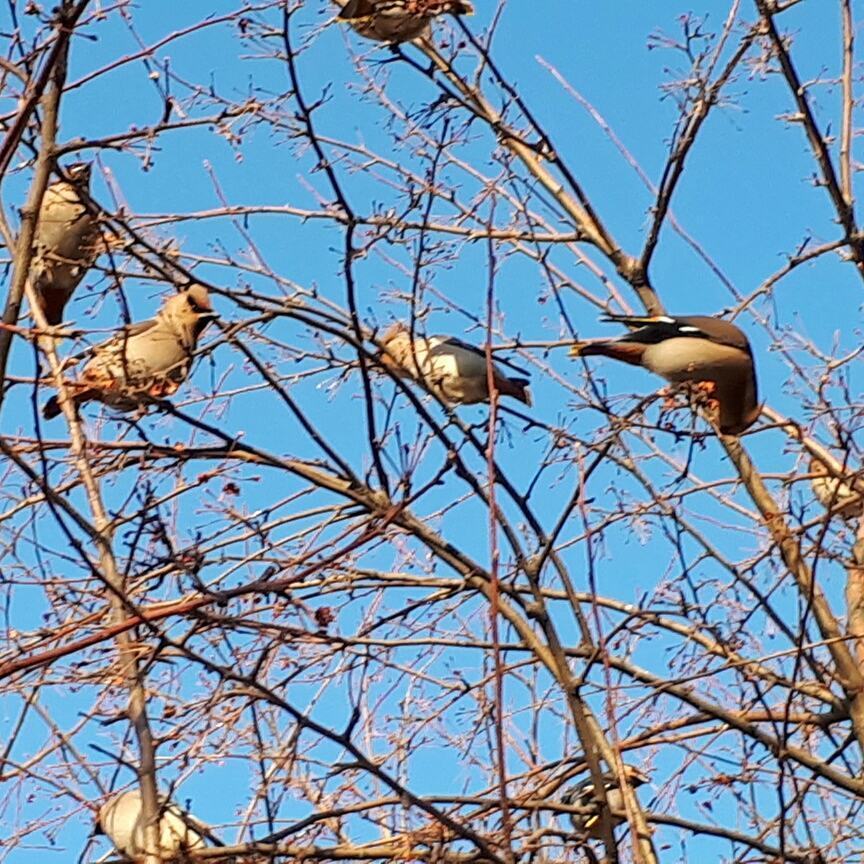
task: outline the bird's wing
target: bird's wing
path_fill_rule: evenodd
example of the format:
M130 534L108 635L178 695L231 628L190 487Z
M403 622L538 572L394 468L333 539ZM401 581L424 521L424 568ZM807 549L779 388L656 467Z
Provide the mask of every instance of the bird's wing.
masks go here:
M133 337L140 335L149 331L157 324L157 319L149 319L132 323L121 328L108 339L94 346L90 350L90 354L96 354L106 350L113 352L118 350Z
M88 352L89 358L83 369L81 376L89 385L101 388L113 387L117 382L141 374L140 361L136 362L131 359L129 347L131 340L153 329L158 323L155 318L131 324L114 333L109 339L92 347Z
M620 337L615 341L626 342L635 342L645 344L655 344L673 338L687 338L706 339L712 341L718 341L714 336L687 320L668 316L644 316L614 315L610 314L601 317L601 321L609 323L619 323L631 328L631 332Z
M481 358L484 364L486 363L486 354L485 349L469 343L467 343L456 337L445 337L429 351L430 356L439 355L443 353L449 353L454 348L464 351ZM494 365L503 365L523 375L530 377L530 373L523 368L506 359L494 356Z
M367 17L373 15L376 10L373 0L349 0L338 14L338 17L346 20Z
M569 804L580 805L586 806L586 800L588 805L592 802L593 782L590 777L581 781L569 789L565 794Z

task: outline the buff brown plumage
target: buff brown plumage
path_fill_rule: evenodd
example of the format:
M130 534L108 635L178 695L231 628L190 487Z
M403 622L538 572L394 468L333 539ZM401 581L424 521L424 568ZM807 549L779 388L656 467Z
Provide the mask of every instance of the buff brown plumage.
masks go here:
M465 0L348 0L339 12L338 17L350 23L355 30L366 38L395 44L430 35L432 19L445 14L462 15L473 14L473 5Z
M90 163L75 163L66 169L66 177L50 184L46 190L40 207L34 241L30 275L38 299L48 324L55 325L61 323L66 305L99 254L99 233L97 216L89 199L89 187L92 167Z
M209 322L218 316L213 310L206 287L194 285L187 290L168 297L154 319L133 324L117 333L110 339L94 347L78 379L67 383L66 388L77 405L94 399L123 411L133 410L148 400L161 399L172 395L187 378L199 337ZM43 416L49 420L61 413L58 399L55 395L44 405Z
M484 350L453 337L438 335L426 336L412 335L408 327L400 322L391 326L380 339L383 347L379 361L398 376L420 381L443 400L454 404L470 404L489 401L487 361ZM527 405L531 406L531 396L527 378L508 376L497 361L493 366L494 384L500 395L511 397Z
M761 412L754 360L749 341L743 331L731 322L708 316L640 316L608 315L603 320L623 324L631 328L631 332L613 339L588 340L574 344L570 351L571 356L604 356L634 365L641 366L673 383L689 382L709 384L718 408L718 425L722 434L737 435L750 427L758 418Z

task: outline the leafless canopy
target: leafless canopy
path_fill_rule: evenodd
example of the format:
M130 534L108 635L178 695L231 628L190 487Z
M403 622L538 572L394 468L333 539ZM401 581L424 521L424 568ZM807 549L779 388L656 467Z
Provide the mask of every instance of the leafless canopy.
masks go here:
M712 0L707 18L686 4L647 3L657 21L636 32L625 8L605 12L632 41L602 48L575 0L478 0L474 18L438 17L431 38L387 47L358 37L327 0L171 4L62 0L58 7L8 0L0 40L0 228L5 248L0 452L0 679L2 686L0 857L11 862L117 859L105 841L89 838L95 812L113 791L141 788L146 864L157 864L160 794L207 822L221 842L190 859L481 862L623 861L856 862L864 856L864 538L849 496L861 467L860 320L864 248L854 197L860 85L852 0ZM725 314L751 336L766 402L760 421L741 437L721 436L702 410L637 369L567 359L568 343L593 334L599 313L661 313ZM222 318L199 340L193 374L176 394L124 415L95 403L76 411L68 395L72 363L119 326L151 316L167 294L203 283ZM506 357L532 374L535 405L454 406L381 365L381 333L396 320L417 334L448 333L482 347L489 363ZM56 328L48 327L29 282L44 191L77 160L94 162L89 211L100 219L99 255ZM588 777L596 783L598 820L591 836L573 830L566 791ZM594 60L562 65L535 34L568 33ZM623 783L618 811L606 807L601 777L628 778L628 767L645 773L647 784ZM629 65L648 58L660 83L638 89ZM47 423L39 408L58 389L63 416ZM617 104L596 82L621 80Z

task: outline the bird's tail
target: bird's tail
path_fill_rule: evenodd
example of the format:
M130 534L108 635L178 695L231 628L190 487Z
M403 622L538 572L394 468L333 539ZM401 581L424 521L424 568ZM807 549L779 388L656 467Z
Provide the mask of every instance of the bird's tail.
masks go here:
M42 415L45 420L49 420L58 416L63 412L57 395L52 395L43 406ZM76 411L82 402L84 402L94 397L95 391L88 389L83 389L75 388L73 397Z
M645 344L629 340L626 335L615 339L600 339L574 343L570 348L569 354L573 357L598 356L608 357L618 361L634 365L642 365L642 359L646 348Z
M529 407L533 406L533 401L529 386L529 380L524 378L503 378L496 381L496 385L501 395L511 396Z
M587 340L573 343L570 347L568 353L572 357L593 356L595 355L602 356L607 354L609 349L609 342L606 340Z
M42 310L49 326L58 326L63 321L63 313L68 297L68 296L58 291L43 292L40 298Z
M49 398L44 405L42 411L42 415L45 420L50 420L60 415L61 411L58 397L55 395Z

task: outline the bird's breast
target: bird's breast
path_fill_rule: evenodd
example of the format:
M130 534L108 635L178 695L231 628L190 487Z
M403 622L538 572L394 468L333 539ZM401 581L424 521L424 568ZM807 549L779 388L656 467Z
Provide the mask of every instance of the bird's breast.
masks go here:
M739 349L717 343L704 338L676 337L647 346L642 359L643 365L651 371L673 382L692 380L716 381L743 371L750 361L747 355Z

